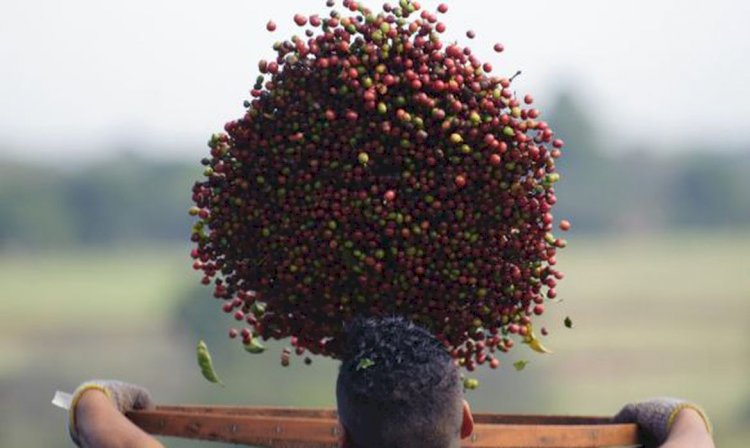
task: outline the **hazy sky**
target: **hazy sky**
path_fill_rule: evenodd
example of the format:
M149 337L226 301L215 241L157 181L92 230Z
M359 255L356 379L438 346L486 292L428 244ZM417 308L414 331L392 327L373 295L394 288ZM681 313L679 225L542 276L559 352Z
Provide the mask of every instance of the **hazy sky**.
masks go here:
M198 158L209 135L243 113L242 103L257 73L257 60L271 56L270 44L297 31L292 21L293 14L322 12L325 1L258 0L215 0L211 1L135 0L113 2L104 0L1 0L0 11L0 151L22 153L33 157L101 155L116 142L158 144L146 150L165 155L175 153ZM495 66L495 73L509 74L524 70L516 85L520 93L533 93L541 110L549 107L558 88L571 84L580 90L584 102L601 122L604 135L614 148L627 136L654 146L699 140L719 142L750 140L747 122L750 117L750 2L741 0L661 1L550 0L546 1L447 1L451 11L443 19L449 27L445 38L469 42L463 33L471 27L478 34L471 47ZM265 23L272 17L280 26L274 34L266 32ZM507 50L498 56L490 49L495 42L502 42ZM438 2L425 0L422 4L434 10ZM369 1L369 7L377 7L383 2Z

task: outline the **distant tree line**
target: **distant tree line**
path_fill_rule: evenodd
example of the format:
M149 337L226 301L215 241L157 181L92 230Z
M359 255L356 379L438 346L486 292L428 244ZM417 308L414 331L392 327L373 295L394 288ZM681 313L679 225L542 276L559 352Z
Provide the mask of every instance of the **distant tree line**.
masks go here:
M602 150L606 137L596 128L570 95L561 95L548 120L567 143L565 153L558 165L564 179L557 186L559 202L555 212L558 217L569 219L578 233L598 232L657 231L694 228L750 228L750 145L730 151L709 147L663 153L650 152L648 148L616 153ZM46 165L0 160L0 250L113 245L136 242L184 242L188 239L191 221L186 212L191 204L191 184L200 177L201 167L198 162L158 162L130 154L75 169L57 169Z
M190 220L187 213L191 200L191 186L201 173L199 163L156 162L131 156L120 157L74 170L19 163L0 162L0 248L30 248L37 249L83 245L101 246L140 241L186 241L190 233Z
M646 145L619 152L607 151L607 137L602 130L598 130L571 95L562 94L547 118L554 128L566 141L566 150L558 165L563 178L557 187L558 205L556 214L570 219L578 231L593 232L653 231L675 229L706 228L745 228L750 226L750 143L733 148L721 147L722 143L718 140L715 146L696 146L688 148L671 148L667 151L655 151Z

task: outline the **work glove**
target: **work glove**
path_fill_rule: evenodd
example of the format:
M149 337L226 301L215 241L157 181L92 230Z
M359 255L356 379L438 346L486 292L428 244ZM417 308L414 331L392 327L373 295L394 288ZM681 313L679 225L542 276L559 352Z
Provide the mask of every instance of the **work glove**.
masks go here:
M78 402L85 392L92 390L99 390L109 397L114 407L119 411L123 413L133 410L149 409L155 407L150 394L146 389L139 386L115 380L90 380L79 385L72 396L69 411L69 431L71 438L76 445L81 447L78 432L76 425L76 407Z
M615 423L636 423L639 427L642 436L647 447L659 446L666 441L675 419L679 412L687 408L696 410L702 418L709 433L711 432L711 425L704 411L696 405L680 399L665 397L642 402L626 404L613 419Z

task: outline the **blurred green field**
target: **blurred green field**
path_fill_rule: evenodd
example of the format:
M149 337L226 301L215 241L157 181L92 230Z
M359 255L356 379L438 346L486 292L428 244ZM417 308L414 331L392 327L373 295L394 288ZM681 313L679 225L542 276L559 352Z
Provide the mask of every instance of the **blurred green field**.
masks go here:
M196 279L189 268L189 248L163 247L100 249L85 251L0 255L0 277L3 294L6 298L6 312L13 317L2 331L23 331L25 326L32 324L60 330L76 325L77 319L86 319L89 323L103 328L128 322L132 325L146 325L163 320L180 296L177 289ZM103 312L101 304L105 304L109 312Z
M0 325L0 446L68 446L64 414L48 404L55 390L71 390L78 382L91 377L117 377L149 386L159 402L267 404L306 406L332 406L336 364L318 359L309 369L299 363L286 370L278 366L278 349L259 356L248 356L223 337L229 323L212 303L207 289L197 288L198 278L191 270L186 247L132 248L126 249L30 254L0 254L0 289L3 301ZM521 346L506 359L500 372L479 372L480 392L468 396L476 411L507 412L611 414L627 401L658 395L677 395L703 403L715 422L718 445L727 448L745 447L750 439L750 278L747 272L750 236L743 234L676 234L664 236L578 239L573 232L570 246L559 256L561 269L568 275L559 289L563 303L551 304L539 325L546 325L551 334L545 342L556 354L542 357ZM193 351L197 338L206 338L212 346L217 367L228 387L222 390L204 382L194 364ZM532 361L523 373L515 372L509 364L522 358ZM167 439L168 447L201 446ZM561 322L568 314L574 320L574 329L566 329ZM195 325L205 315L204 324Z

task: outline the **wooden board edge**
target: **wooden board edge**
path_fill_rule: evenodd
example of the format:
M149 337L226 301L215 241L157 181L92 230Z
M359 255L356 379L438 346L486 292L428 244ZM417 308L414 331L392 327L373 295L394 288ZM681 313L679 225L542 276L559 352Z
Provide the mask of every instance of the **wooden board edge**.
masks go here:
M127 417L147 432L156 435L274 447L306 445L320 447L336 447L340 432L338 420L333 417L332 410L302 410L294 408L234 408L210 407L210 412L204 412L206 407L161 406L155 410L130 412ZM633 424L611 424L607 418L596 417L540 416L522 416L527 419L536 419L537 423L510 424L476 423L474 434L461 445L467 448L591 448L633 446L638 446L637 426ZM595 424L559 424L567 418L569 422L585 419L595 419ZM545 424L545 421L556 420L558 424ZM486 414L499 419L500 415ZM520 416L508 416L516 419Z

